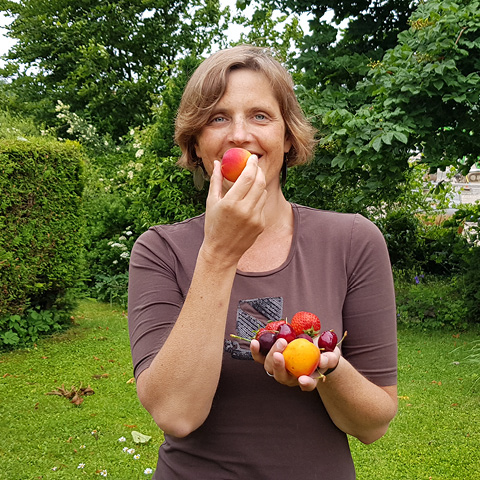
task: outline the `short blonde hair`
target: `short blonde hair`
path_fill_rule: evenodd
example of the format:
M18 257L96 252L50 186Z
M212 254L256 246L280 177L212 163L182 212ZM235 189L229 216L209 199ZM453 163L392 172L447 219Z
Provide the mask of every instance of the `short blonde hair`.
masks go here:
M247 69L262 73L270 82L274 94L278 102L286 127L286 132L293 145L287 155L287 167L306 163L311 159L315 145L315 130L304 115L294 91L294 84L291 76L287 71L273 56L270 50L266 48L247 45L242 45L216 52L200 64L186 85L178 111L175 126L175 140L183 152L177 164L192 170L200 163L195 151L196 138L207 123L215 106L225 93L230 71L237 69Z

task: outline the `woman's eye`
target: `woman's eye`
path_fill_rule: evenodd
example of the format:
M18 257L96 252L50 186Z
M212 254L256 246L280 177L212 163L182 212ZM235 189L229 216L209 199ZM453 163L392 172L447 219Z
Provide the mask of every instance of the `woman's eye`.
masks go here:
M260 120L265 120L266 118L267 117L263 114L256 114L255 117L255 119Z
M211 121L211 123L220 123L225 121L226 119L223 117L214 117Z

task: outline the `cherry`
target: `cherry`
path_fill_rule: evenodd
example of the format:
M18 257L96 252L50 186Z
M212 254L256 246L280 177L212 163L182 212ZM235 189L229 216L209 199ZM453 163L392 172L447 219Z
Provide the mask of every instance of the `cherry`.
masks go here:
M289 343L296 338L296 335L294 330L291 326L290 324L285 323L280 326L278 331L277 338L283 338Z
M327 352L333 352L336 346L337 346L338 338L334 331L332 330L327 330L329 331L325 331L319 336L318 341L318 347L323 350Z
M269 331L264 331L257 339L260 345L260 353L265 356L267 355L274 344L277 338L277 334L275 332Z
M300 333L296 338L303 338L308 340L313 343L313 341L312 337L308 334L304 333Z

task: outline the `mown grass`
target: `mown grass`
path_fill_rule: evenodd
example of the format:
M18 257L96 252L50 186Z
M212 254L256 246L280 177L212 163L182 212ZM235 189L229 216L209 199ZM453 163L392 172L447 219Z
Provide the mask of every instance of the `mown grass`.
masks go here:
M11 480L100 478L106 471L109 479L132 480L152 477L144 471L155 468L158 448L162 440L162 434L137 400L134 384L129 382L132 375L126 315L120 309L104 304L86 300L81 303L75 314L77 324L66 333L42 341L30 349L0 355L0 479ZM478 364L468 362L469 348L478 337L479 329L466 332L420 332L403 328L399 332L399 412L386 436L374 444L366 446L352 439L351 443L359 480L395 479L402 480L467 480L480 478L480 381ZM66 398L47 394L63 385L67 388L90 385L95 394L86 397L80 406L73 405ZM149 443L134 444L132 430L151 436ZM135 448L135 454L124 452L124 448Z
M366 446L355 440L350 440L359 480L377 479L434 480L471 480L480 478L480 373L479 364L468 361L472 345L478 337L478 329L468 332L423 332L401 328L398 333L399 345L399 410L386 435L376 443Z
M0 439L0 478L7 480L98 478L106 471L109 478L125 480L151 478L143 472L148 468L155 468L159 444L162 440L162 434L137 400L134 383L128 383L133 374L128 341L127 318L122 311L94 301L83 301L75 314L77 325L65 333L42 341L35 348L1 355L0 360ZM86 397L79 407L63 397L45 394L63 386L67 388L90 385L95 394ZM151 440L145 444L134 444L132 430L151 436ZM123 452L124 447L135 449L135 454ZM125 442L119 441L124 436Z

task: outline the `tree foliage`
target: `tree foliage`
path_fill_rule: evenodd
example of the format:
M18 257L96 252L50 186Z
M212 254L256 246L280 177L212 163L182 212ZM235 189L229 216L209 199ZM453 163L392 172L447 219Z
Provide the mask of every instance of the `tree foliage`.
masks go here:
M480 5L478 1L433 0L419 3L412 14L412 4L400 1L343 3L336 5L324 0L320 5L301 0L265 1L269 6L273 3L284 8L312 12L311 33L300 44L301 52L296 60L297 67L303 74L299 91L304 107L319 129L320 147L313 165L293 175L297 198L312 200L320 206L335 198L341 199L344 208L359 210L386 200L393 201L398 197L409 174L408 158L416 154L434 170L451 165L467 171L480 155L478 128L479 112ZM341 38L337 43L335 28L320 19L328 7L334 8L336 22L353 14ZM374 15L385 21L386 29L379 25L375 28ZM368 28L359 27L371 22Z
M116 136L123 135L130 126L146 123L152 107L167 78L172 75L175 61L191 51L198 55L210 49L214 37L221 41L220 33L225 25L218 0L184 2L179 0L91 0L79 2L75 0L26 0L21 2L0 0L0 9L14 20L7 28L9 36L18 40L7 56L7 65L1 74L13 78L9 90L16 93L18 101L28 106L36 118L52 122L57 99L71 106L73 111L86 117L102 132Z

